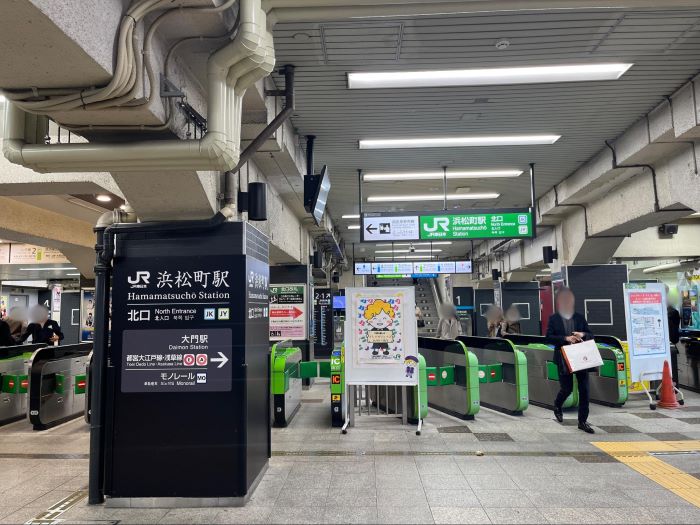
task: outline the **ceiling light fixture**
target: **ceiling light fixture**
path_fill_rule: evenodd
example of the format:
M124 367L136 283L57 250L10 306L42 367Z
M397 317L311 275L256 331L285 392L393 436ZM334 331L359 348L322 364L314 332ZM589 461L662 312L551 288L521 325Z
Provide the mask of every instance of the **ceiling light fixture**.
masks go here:
M424 194L419 194L415 195L376 195L367 197L367 202L422 201L442 201L445 197L440 194L432 194L428 195ZM496 199L500 197L500 193L478 193L448 194L447 196L447 200L479 200Z
M376 250L375 253L438 253L443 251L440 249L416 249L412 251L409 249L399 249L397 250Z
M561 135L545 134L537 135L523 134L521 135L482 136L443 137L423 138L388 139L360 139L359 144L359 149L396 149L450 147L509 146L540 145L552 145L560 139Z
M347 215L342 215L342 219L359 219L361 215L357 214L345 214Z
M378 256L374 259L381 260L400 260L423 259L431 259L434 257L430 255L411 255L409 256L399 256L395 257L387 256Z
M101 202L109 202L113 199L108 195L97 195L95 199Z
M346 228L349 230L358 230L360 229L360 225L350 225Z
M51 267L29 267L25 268L19 268L20 271L56 271L75 270L78 268L74 267L55 267L57 268Z
M434 171L410 172L389 172L385 173L379 172L370 172L363 175L363 181L424 180L428 180L443 179L444 175L442 170ZM493 178L507 178L520 176L524 170L511 169L495 170L455 170L447 169L447 179Z
M362 72L348 73L348 89L409 88L463 86L506 85L542 83L617 80L634 64L628 63L600 63L590 64L522 67L445 70L402 71L394 72Z
M380 243L375 245L377 247L402 246L419 246L434 245L432 246L439 245L451 245L453 241L437 241L435 242L428 242L406 243Z

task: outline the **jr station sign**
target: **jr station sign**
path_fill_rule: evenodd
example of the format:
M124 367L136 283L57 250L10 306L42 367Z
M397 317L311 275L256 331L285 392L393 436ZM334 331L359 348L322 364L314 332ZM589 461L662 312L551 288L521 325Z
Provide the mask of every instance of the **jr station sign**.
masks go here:
M532 210L528 208L517 209L473 210L463 213L435 212L406 212L394 214L366 213L362 214L362 242L398 241L418 241L495 239L496 238L533 238L535 231Z

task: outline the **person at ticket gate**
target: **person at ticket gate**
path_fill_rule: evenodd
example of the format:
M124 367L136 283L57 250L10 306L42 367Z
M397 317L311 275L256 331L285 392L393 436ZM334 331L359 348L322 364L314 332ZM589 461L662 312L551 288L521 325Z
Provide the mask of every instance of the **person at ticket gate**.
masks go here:
M26 330L20 339L20 343L24 343L31 335L33 344L55 344L62 340L64 336L59 325L56 321L49 319L49 311L45 306L36 304L29 310L29 324Z
M558 422L563 423L563 413L562 408L565 401L573 391L575 374L577 380L579 396L578 417L578 428L590 434L596 433L588 423L589 407L589 379L587 370L578 371L573 374L569 371L562 356L561 347L591 339L593 335L584 316L579 313L575 312L575 297L572 291L565 287L558 291L555 299L556 313L549 318L546 336L549 343L555 345L554 361L558 368L560 385L560 390L555 400L554 415Z
M462 334L462 327L457 315L456 307L451 303L443 303L440 307L440 319L438 323L437 330L438 338L443 339L453 340Z

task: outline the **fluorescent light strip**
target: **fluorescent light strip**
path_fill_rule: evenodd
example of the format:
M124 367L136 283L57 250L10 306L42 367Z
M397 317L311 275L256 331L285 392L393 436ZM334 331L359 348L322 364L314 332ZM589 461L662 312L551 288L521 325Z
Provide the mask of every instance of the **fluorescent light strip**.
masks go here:
M58 271L71 270L75 270L78 268L74 267L60 267L56 268L44 267L28 267L26 268L19 268L20 271Z
M360 229L360 225L350 225L346 228L349 230L358 230Z
M409 246L414 245L412 246L447 245L451 245L453 241L436 241L434 242L427 242L405 243L380 243L375 245L377 247L403 246Z
M395 257L387 256L378 256L374 258L378 260L380 259L383 260L399 260L422 259L431 259L434 257L430 255L415 255L413 256L399 256Z
M348 73L348 89L407 88L464 86L503 85L541 83L613 80L619 79L633 64L629 63L601 63L597 64L589 64L523 67L446 70L403 71L389 72L364 72Z
M438 194L432 194L428 195L376 195L367 197L367 202L378 202L421 201L442 201L445 196ZM451 201L466 200L479 200L496 199L500 197L500 193L466 193L462 194L447 194L447 200Z
M342 219L359 219L361 215L357 214L348 214L346 215L342 215Z
M376 250L375 253L412 253L410 249L400 249L398 250ZM432 249L434 250L426 249L417 249L412 252L415 253L436 253L443 251L440 249Z
M418 180L430 180L443 179L444 175L442 171L436 171L393 173L370 172L363 175L363 180L368 182L373 181ZM517 177L521 175L524 171L515 169L509 170L451 170L447 169L447 179L493 178L504 178Z
M70 276L79 276L82 274L78 273L68 273L65 275Z
M393 139L363 139L359 141L359 149L396 149L419 148L452 147L506 146L533 145L546 145L553 144L560 139L560 135L547 134L537 135L523 134L524 135L479 136L447 137Z

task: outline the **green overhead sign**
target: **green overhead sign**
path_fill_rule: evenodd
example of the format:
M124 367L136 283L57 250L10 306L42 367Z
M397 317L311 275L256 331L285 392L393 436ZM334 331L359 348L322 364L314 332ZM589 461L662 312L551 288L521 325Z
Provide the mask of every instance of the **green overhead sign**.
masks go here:
M533 236L532 214L527 210L516 212L496 212L431 215L420 215L420 240L465 239L514 238L528 238Z

